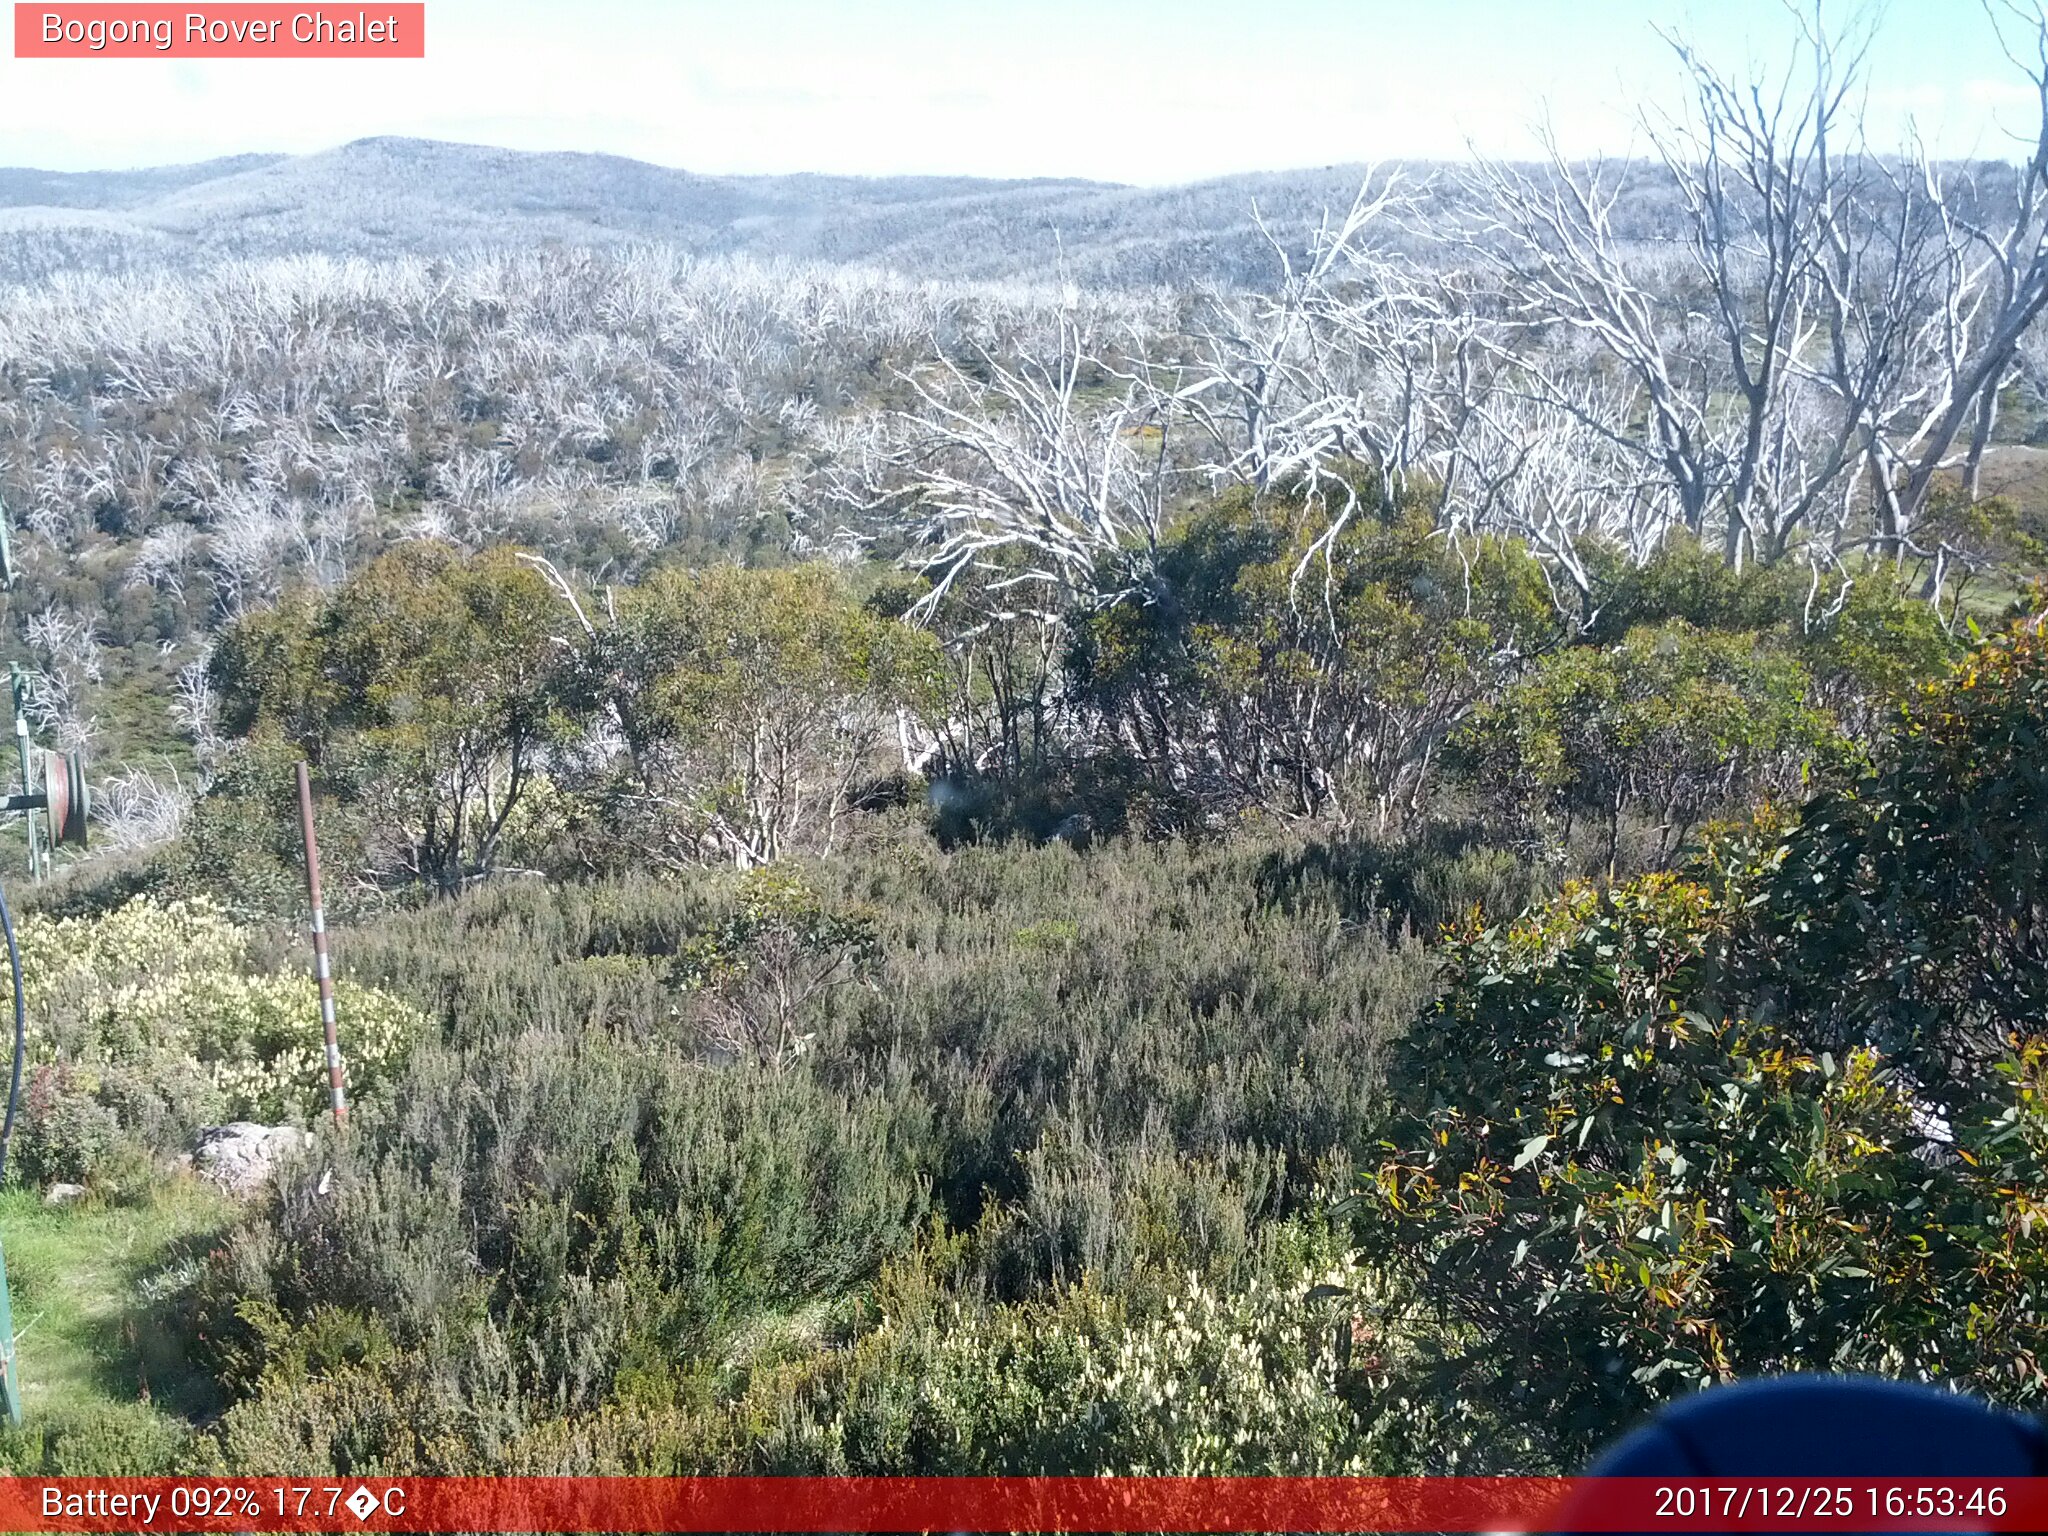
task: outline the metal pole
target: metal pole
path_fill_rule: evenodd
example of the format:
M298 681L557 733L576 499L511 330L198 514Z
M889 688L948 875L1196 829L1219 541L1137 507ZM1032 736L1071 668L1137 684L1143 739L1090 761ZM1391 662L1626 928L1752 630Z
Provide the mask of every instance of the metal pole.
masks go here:
M15 733L24 795L34 795L35 787L31 780L29 729L25 716L25 680L18 664L11 667L11 683ZM29 867L32 878L41 879L41 868L36 816L33 810L27 810L24 817L28 843Z
M0 932L4 932L9 971L12 984L15 1031L12 1069L4 1123L0 1123L0 1176L4 1176L8 1147L15 1127L26 1048L25 996L19 952L10 913L4 895L0 891ZM22 1421L19 1365L4 1263L0 1258L0 1396L9 1420L18 1427Z
M342 1063L338 1041L334 994L325 924L309 777L305 762L296 764L296 776L312 916L312 937L330 1088L331 1106L337 1122L345 1122L347 1114Z

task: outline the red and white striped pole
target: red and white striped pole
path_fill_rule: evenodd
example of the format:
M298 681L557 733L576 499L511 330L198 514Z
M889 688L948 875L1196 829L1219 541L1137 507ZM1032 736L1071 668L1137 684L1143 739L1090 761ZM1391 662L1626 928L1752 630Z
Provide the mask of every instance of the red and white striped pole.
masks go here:
M309 777L304 761L295 766L312 917L312 938L333 1115L338 1123L345 1122L347 1115L342 1062L338 1041L335 1001L324 916Z

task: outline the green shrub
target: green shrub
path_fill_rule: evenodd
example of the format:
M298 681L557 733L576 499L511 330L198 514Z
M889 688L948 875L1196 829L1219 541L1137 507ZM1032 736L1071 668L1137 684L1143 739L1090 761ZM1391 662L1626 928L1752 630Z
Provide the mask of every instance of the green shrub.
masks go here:
M1084 1283L1032 1303L988 1309L962 1303L914 1265L892 1274L883 1289L880 1324L797 1388L798 1405L753 1454L760 1467L841 1474L994 1475L1069 1474L1320 1475L1385 1471L1381 1444L1403 1427L1405 1405L1378 1395L1394 1353L1377 1342L1371 1280L1344 1256L1307 1234L1282 1233L1257 1271L1228 1289L1182 1274L1152 1293L1125 1294Z
M1261 1226L1286 1207L1287 1171L1283 1154L1254 1147L1232 1147L1213 1157L1186 1158L1166 1145L1145 1141L1112 1149L1091 1143L1084 1129L1058 1121L1022 1159L1024 1193L1007 1220L996 1223L988 1234L990 1267L1004 1293L1023 1294L1089 1281L1115 1291L1137 1284L1146 1274L1199 1275L1218 1285L1241 1283Z
M714 931L692 940L679 955L674 973L680 983L695 992L711 1046L724 1053L777 1066L792 1063L812 1047L815 1036L802 1027L812 1004L831 990L869 978L877 963L873 919L861 910L831 910L803 880L785 871L759 867L745 876L725 921Z
M1532 814L1559 819L1567 837L1575 816L1605 828L1609 868L1614 867L1624 818L1634 808L1659 820L1656 862L1662 865L1710 812L1799 793L1811 764L1839 754L1832 722L1811 702L1812 681L1799 660L1755 634L1703 632L1674 620L1659 627L1633 629L1613 647L1574 646L1548 656L1469 723L1457 743L1460 762L1491 797L1501 822Z
M265 771L256 798L277 795L286 781L276 770L297 750L363 817L356 873L375 885L425 884L445 894L496 866L502 839L548 748L573 734L564 653L554 638L558 599L544 576L513 549L498 546L468 558L432 541L403 543L359 570L332 593L297 588L272 608L245 612L223 631L209 661L209 675L219 692L222 728L232 737L253 743L251 756ZM289 829L289 816L268 819L269 828ZM330 847L329 868L348 869Z
M1554 870L1540 852L1503 835L1501 829L1476 821L1432 820L1389 840L1316 841L1268 854L1257 872L1257 888L1264 899L1298 910L1330 902L1352 922L1380 921L1417 936L1434 938L1446 927L1467 922L1475 912L1490 921L1512 917L1553 883Z
M2048 1014L2048 779L2042 767L2048 731L2048 634L2025 628L1973 652L1941 685L1921 690L1872 773L1830 788L1803 808L1757 897L1767 913L1745 979L1774 1010L1798 1018L1807 1036L1825 1047L1869 1041L1905 1055L1930 1093L1968 1103L1990 1064L2007 1058L2014 1039L2034 1039Z
M1158 780L1217 813L1259 808L1283 816L1380 825L1421 804L1443 738L1512 673L1514 662L1554 639L1560 627L1539 563L1516 541L1485 536L1459 549L1442 538L1419 493L1399 506L1382 506L1377 485L1365 483L1365 502L1344 521L1295 497L1234 492L1198 509L1174 527L1141 594L1090 612L1077 625L1067 661L1076 696L1103 720L1105 736L1142 757Z
M329 1166L285 1181L270 1217L216 1254L197 1306L211 1325L214 1369L239 1390L305 1375L306 1329L333 1328L336 1308L433 1360L465 1359L484 1320L511 1339L521 1392L558 1410L591 1408L610 1397L621 1373L683 1358L757 1312L856 1287L909 1241L924 1216L925 1192L894 1151L877 1104L844 1097L799 1075L703 1067L676 1050L626 1044L599 1033L577 1039L528 1033L486 1058L430 1050L414 1060L396 1108L364 1121Z
M325 1107L327 1090L316 983L306 975L251 973L258 936L233 924L214 906L202 900L162 902L144 896L93 918L26 914L18 926L29 1028L30 1070L12 1175L29 1180L88 1179L119 1146L165 1153L187 1150L196 1127L231 1119L304 1122ZM374 989L344 981L336 988L351 1087L358 1095L378 1092L425 1027L419 1012ZM10 980L0 992L0 1007L9 1006Z
M886 768L902 711L935 712L942 662L933 634L861 606L832 567L815 563L784 570L661 568L621 597L614 616L591 640L582 679L587 707L616 725L623 749L594 796L602 808L601 841L665 864L769 862L801 852L830 852L844 837L858 787Z
M2048 829L2039 746L2048 728L2048 641L2025 633L1986 648L1917 704L1876 770L1775 820L1711 841L1688 875L1658 874L1602 892L1579 886L1515 923L1468 934L1449 950L1443 998L1401 1047L1397 1099L1358 1228L1377 1269L1436 1321L1435 1361L1410 1390L1480 1407L1471 1436L1506 1464L1568 1466L1661 1400L1710 1381L1794 1369L1861 1371L1934 1380L2027 1406L2044 1395L2039 1318L2048 1301L2048 1256L2034 1236L2048 1203L2048 1042L2042 1028Z
M64 1065L45 1063L27 1070L14 1137L9 1146L9 1175L21 1182L40 1187L57 1182L85 1182L95 1179L123 1148L120 1120L113 1110L99 1102L92 1079Z
M913 831L851 860L765 876L701 870L678 880L490 888L351 932L341 950L354 972L440 1018L445 1043L414 1052L392 1094L357 1115L351 1136L284 1184L209 1261L192 1305L208 1367L241 1401L222 1428L240 1458L357 1465L704 1470L823 1468L869 1457L842 1445L831 1364L868 1337L917 1240L957 1248L944 1285L993 1331L1025 1329L1077 1285L1151 1313L1193 1272L1204 1291L1237 1298L1272 1268L1275 1218L1312 1204L1317 1177L1336 1177L1380 1089L1370 1061L1432 986L1423 946L1350 921L1320 888L1278 904L1256 886L1263 848L1111 842L1089 852L1004 845L941 853ZM779 1065L718 1058L684 982L795 912L827 925L859 915L871 984L820 989L799 1011L813 1048ZM911 1390L918 1363L902 1356L903 1377L858 1393ZM493 1392L488 1425L462 1405Z
M154 1477L207 1472L213 1464L213 1443L182 1421L142 1403L104 1403L85 1408L39 1409L19 1427L0 1421L0 1475L20 1477Z
M1616 645L1635 629L1678 622L1697 630L1739 633L1773 630L1797 621L1803 614L1810 587L1800 570L1788 563L1750 563L1738 570L1696 540L1674 534L1644 563L1615 565L1597 581L1593 602L1594 618L1585 635L1595 645Z

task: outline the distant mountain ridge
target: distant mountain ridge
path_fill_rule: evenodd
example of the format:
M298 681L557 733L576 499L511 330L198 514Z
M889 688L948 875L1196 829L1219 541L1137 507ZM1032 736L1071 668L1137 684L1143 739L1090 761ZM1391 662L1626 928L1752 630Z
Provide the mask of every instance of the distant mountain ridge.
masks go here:
M193 184L210 181L271 165L289 157L271 154L249 154L184 165L117 171L59 172L25 168L0 168L0 208L31 206L104 210L131 208Z
M1326 205L1348 201L1362 173L1356 166L1235 177L1172 188L1142 188L1069 179L994 180L959 177L722 176L697 174L611 155L521 151L421 139L371 138L309 155L244 155L181 166L112 172L0 169L0 279L31 282L63 270L100 270L312 251L359 255L425 254L546 242L579 245L658 241L694 252L887 266L934 278L991 279L1050 276L1062 254L1076 280L1124 285L1257 280L1271 265L1271 251L1251 218L1254 199L1277 228L1303 234Z

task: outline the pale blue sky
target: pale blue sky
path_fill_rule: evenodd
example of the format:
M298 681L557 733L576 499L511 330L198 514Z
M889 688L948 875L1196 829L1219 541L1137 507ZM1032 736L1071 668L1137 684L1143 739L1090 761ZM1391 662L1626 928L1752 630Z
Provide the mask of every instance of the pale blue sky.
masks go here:
M1630 145L1628 102L1676 102L1670 58L1653 25L1677 26L1722 61L1782 60L1794 32L1780 0L1011 0L550 0L428 0L428 57L421 61L0 60L0 163L70 169L178 162L243 151L310 151L371 134L414 134L527 148L607 151L704 172L936 173L1083 176L1144 183L1367 159L1527 151L1530 122L1547 108L1573 151L1621 151ZM1910 117L1940 154L2000 154L2035 109L1974 0L1891 0L1873 62L1869 119L1879 148L1895 147Z

